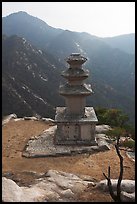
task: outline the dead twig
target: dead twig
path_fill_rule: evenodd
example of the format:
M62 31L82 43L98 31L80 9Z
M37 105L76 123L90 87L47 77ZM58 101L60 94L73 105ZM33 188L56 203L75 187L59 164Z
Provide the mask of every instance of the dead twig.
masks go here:
M115 195L113 190L112 185L110 174L110 165L108 168L108 175L107 177L105 173L103 173L103 174L107 180L109 182L107 183L109 190L109 192L112 198L115 202L122 202L121 197L121 184L123 177L123 158L120 153L119 146L120 135L119 137L118 135L117 140L117 144L115 146L116 151L118 156L120 160L120 172L117 185L117 194Z

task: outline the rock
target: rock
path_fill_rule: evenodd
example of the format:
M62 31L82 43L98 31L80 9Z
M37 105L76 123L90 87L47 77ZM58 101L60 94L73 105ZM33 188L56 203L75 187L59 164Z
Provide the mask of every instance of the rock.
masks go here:
M17 115L14 113L15 114L11 114L7 117L15 119L17 118Z
M135 152L133 151L134 152L128 151L126 151L126 155L133 161L135 162Z
M122 180L121 185L121 198L122 202L135 202L135 181L133 180ZM107 180L103 180L101 181L97 184L95 188L100 189L98 190L102 190L106 192L106 191L108 192ZM117 179L111 179L112 185L114 192L115 193L116 193L117 187Z
M129 193L122 191L121 194L121 198L123 202L135 202L135 192L133 193Z
M30 188L24 187L19 187L15 182L10 179L3 177L2 180L2 198L3 202L33 202L42 201L45 197L43 193L44 193L44 191L35 187Z
M53 122L54 124L54 120L50 118L43 118L40 120L47 122Z
M15 123L17 121L24 120L24 118L18 118L14 119Z
M35 180L34 184L29 187L20 187L13 181L4 177L2 179L2 198L3 202L37 202L56 201L67 201L71 200L75 198L77 194L83 192L92 182L83 180L78 176L73 174L60 171L53 170L49 170L46 174L41 174L42 177Z
M93 186L94 186L97 181L98 180L88 175L79 175L80 178L85 181L90 181ZM88 162L88 161L87 160L87 162Z
M2 121L2 125L6 124L7 123L12 119L16 119L17 117L17 115L15 114L11 114L7 116L6 116L4 120Z
M24 120L31 120L38 121L38 118L36 117L24 117Z
M96 125L96 133L98 134L108 132L106 131L113 129L108 125Z
M54 182L60 187L66 190L66 189L70 188L68 189L72 189L71 190L76 192L77 190L75 189L79 188L79 187L82 182L82 187L84 184L84 187L88 186L88 183L90 182L84 181L77 176L73 174L69 173L67 173L60 171L59 172L54 170L49 170L47 174L46 175L50 177L48 180ZM76 185L79 184L79 186Z
M102 152L108 150L110 150L110 148L108 144L104 144L102 142L100 146L99 144L99 152L102 151Z
M128 193L134 193L135 191L135 181L133 180L122 180L121 185L121 190L124 191ZM108 191L107 180L103 180L99 182L96 186L96 188L100 189L104 191ZM116 191L117 187L117 179L111 179L113 190Z
M55 125L43 131L43 133L46 133L50 135L54 135L55 132L57 128L57 125Z
M75 180L79 179L79 177L73 174L64 172L63 171L49 170L46 174L46 176L55 178L56 180L57 176L65 177L70 179Z
M13 181L4 177L2 179L2 200L5 202L20 202L21 200L22 191L18 185Z
M66 198L69 198L74 196L74 193L69 189L61 191L60 195Z
M5 172L4 174L3 172L3 177L10 178L14 175L12 172Z
M105 134L96 134L96 139L99 147L99 151L101 151L110 150L110 146L108 142L107 143L107 138Z

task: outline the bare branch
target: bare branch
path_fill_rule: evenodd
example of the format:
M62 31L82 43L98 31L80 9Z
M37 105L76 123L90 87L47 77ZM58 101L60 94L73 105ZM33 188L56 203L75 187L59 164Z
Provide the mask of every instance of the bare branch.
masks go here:
M121 183L123 176L123 158L120 153L119 148L119 144L118 142L116 146L115 144L116 151L118 156L119 156L120 162L120 172L117 185L117 196L119 201L121 201Z
M118 135L117 140L117 144L115 146L116 151L118 156L120 160L120 172L117 185L117 195L114 194L111 181L110 174L110 165L108 168L108 175L107 177L105 173L103 173L103 174L106 179L107 179L108 183L109 192L112 198L115 202L122 202L121 199L121 182L123 178L123 158L120 153L119 146L120 135L119 137Z
M105 173L103 173L103 174L107 180L108 181L107 185L108 185L109 192L111 196L114 201L117 201L117 196L114 194L111 181L110 176L110 165L108 168L108 175L107 177Z
M105 173L103 173L104 177L108 180L108 178Z

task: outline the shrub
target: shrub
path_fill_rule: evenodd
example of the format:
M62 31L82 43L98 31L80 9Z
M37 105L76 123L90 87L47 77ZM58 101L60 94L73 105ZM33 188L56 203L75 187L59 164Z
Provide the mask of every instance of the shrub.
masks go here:
M128 116L122 112L122 111L118 109L115 109L111 108L113 109L99 108L94 109L96 110L96 112L99 122L99 124L105 124L109 125L113 127L124 127L124 125L126 125L128 120L129 120Z
M122 142L121 146L126 147L133 149L135 149L135 141L133 140L126 140Z
M132 138L134 141L135 139L135 127L133 125L129 124L125 125L124 127L126 131L128 136Z
M115 139L119 136L121 137L122 136L126 136L126 132L124 128L118 127L117 127L113 128L113 129L106 132L107 135L112 138Z

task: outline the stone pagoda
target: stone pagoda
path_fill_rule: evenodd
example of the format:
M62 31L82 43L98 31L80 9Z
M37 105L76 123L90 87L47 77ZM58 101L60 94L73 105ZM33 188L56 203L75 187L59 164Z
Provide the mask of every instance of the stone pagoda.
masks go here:
M90 95L92 92L91 86L84 83L84 81L89 75L89 71L83 68L82 69L82 64L86 62L87 59L79 54L80 53L72 53L66 60L66 61L69 65L68 69L62 72L62 76L68 80L68 81L65 85L61 85L59 89L59 93L65 98L66 107L58 107L56 108L56 112L55 121L57 125L57 129L56 131L54 140L55 144L61 145L97 145L95 137L95 130L96 124L98 121L95 113L93 107L86 107L86 97Z

